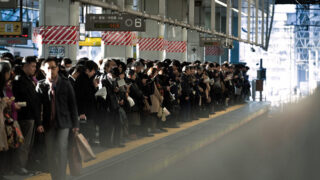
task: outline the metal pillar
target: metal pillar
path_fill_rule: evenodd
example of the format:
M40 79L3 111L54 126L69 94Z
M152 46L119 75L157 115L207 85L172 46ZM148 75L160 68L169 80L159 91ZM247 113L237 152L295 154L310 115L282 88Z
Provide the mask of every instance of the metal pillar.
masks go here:
M241 23L242 9L242 0L238 0L238 38L241 39Z
M133 57L133 47L132 45L128 46L123 46L105 45L103 41L101 44L102 52L103 59L104 58L111 57L115 57L124 58L124 60L128 58ZM122 10L125 9L133 9L133 1L131 0L117 0L117 4Z
M187 52L188 46L188 30L185 28L183 28L182 31L182 39L185 43L186 42L187 45L186 50L182 55L182 59L180 60L184 61L187 61L187 56L188 52L187 54L188 50Z
M189 24L192 26L194 26L194 7L195 3L194 0L189 0Z
M248 12L247 17L247 41L250 42L251 27L251 0L248 0L248 7L247 14Z
M265 32L264 29L265 22L264 17L265 16L264 13L265 13L264 4L265 3L264 0L260 0L262 1L262 8L261 6L262 12L262 20L261 35L261 45L264 46L264 36L265 38L264 33Z
M215 13L216 15L215 6L215 0L211 0L211 31L215 32Z
M65 1L57 0L52 0L48 1L44 0L40 0L39 4L40 8L40 18L39 25L42 26L48 26L61 25L68 26L70 25L75 26L79 26L79 2L74 2L71 0L63 0ZM77 59L77 54L78 44L74 45L57 45L41 44L38 51L39 53L39 57L46 58L49 56L49 49L53 47L54 46L59 46L59 48L64 50L64 54L59 55L62 57L68 57L74 61Z
M227 0L227 5L226 20L226 36L229 37L230 35L230 23L231 25L230 20L230 14L231 0Z
M165 35L166 25L160 22L155 21L151 20L146 20L146 32L139 33L139 37L144 38L153 38L164 39ZM154 14L158 15L163 18L166 16L166 0L145 0L144 2L144 6L143 11L150 14ZM147 50L143 51L139 50L139 56L144 59L155 60L164 60L166 56L165 52L164 50L160 51L149 51Z
M259 10L259 0L256 0L255 5L255 11L256 9L255 13L256 11L255 16L256 14L255 21L255 43L258 44L258 24Z

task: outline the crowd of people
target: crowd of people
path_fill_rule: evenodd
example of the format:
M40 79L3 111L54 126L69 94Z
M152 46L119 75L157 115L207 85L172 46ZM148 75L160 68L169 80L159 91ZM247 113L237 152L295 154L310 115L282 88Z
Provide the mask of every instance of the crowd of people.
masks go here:
M49 171L53 180L63 180L66 176L66 170L69 136L73 133L81 132L92 146L102 146L107 148L124 147L126 141L140 138L153 136L157 133L167 132L167 128L179 128L179 122L187 122L195 120L201 117L206 117L231 105L245 102L250 95L250 85L247 74L249 68L241 64L234 65L226 63L220 64L213 62L181 62L177 60L152 61L141 59L128 58L125 62L115 59L108 59L95 62L86 58L81 58L75 63L69 58L60 59L55 57L39 58L33 56L23 57L14 57L11 53L6 53L1 56L0 68L0 179L5 179L4 175L12 173L27 175L35 172L34 170ZM10 128L16 128L20 126L21 132L10 133Z

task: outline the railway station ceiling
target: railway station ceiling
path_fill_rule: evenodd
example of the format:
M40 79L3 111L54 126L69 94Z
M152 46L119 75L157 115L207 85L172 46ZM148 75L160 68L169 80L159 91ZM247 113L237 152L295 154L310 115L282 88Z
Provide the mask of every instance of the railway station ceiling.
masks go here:
M275 3L276 4L320 4L320 0L276 0Z

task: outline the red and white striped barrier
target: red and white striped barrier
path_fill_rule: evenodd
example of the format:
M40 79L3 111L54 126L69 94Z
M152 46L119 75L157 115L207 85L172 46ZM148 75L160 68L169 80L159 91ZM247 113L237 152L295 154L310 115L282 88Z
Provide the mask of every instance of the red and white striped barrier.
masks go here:
M214 56L222 55L224 53L224 49L219 46L205 46L205 55L207 56L211 56L216 55Z
M165 40L162 38L139 38L138 42L139 46L139 50L144 51L163 51L165 48Z
M34 28L33 35L33 42L37 43L46 44L53 44L57 45L68 44L68 45L72 44L76 44L79 40L79 27L77 26L41 26L37 28Z
M130 46L134 44L135 34L134 32L126 31L122 32L118 31L107 31L102 33L102 42L103 40L105 45L123 46Z
M167 41L167 46L166 48L167 52L174 53L182 53L186 52L187 48L187 42L183 41Z

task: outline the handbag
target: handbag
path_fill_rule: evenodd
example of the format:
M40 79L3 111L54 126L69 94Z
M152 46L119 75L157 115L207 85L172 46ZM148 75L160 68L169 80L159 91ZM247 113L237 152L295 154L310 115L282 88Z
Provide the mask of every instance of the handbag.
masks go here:
M163 109L163 113L165 116L166 117L170 115L171 114L165 106Z
M8 113L6 113L5 115L4 113L5 123L5 128L7 136L8 147L11 148L15 149L19 147L24 143L24 137L21 130L20 126L18 122L12 119Z
M69 145L68 156L69 157L68 160L70 172L71 176L77 176L81 175L82 163L81 156L78 148L76 143L76 139L74 135L72 135L72 139Z
M128 95L127 99L129 103L130 107L133 107L135 104L134 100L129 96Z
M82 161L86 162L92 160L96 158L95 154L93 152L91 147L85 137L80 133L79 133L75 135L77 148L78 148Z
M235 95L241 95L242 89L243 88L239 87L241 88L235 87Z

